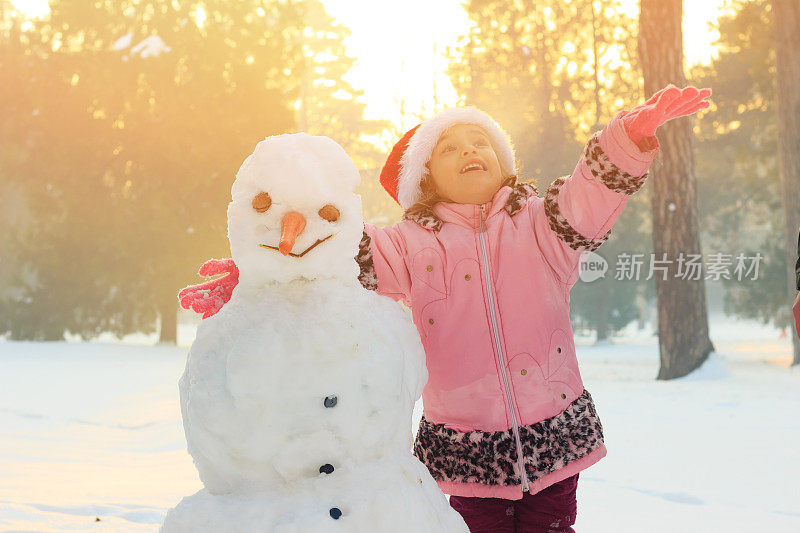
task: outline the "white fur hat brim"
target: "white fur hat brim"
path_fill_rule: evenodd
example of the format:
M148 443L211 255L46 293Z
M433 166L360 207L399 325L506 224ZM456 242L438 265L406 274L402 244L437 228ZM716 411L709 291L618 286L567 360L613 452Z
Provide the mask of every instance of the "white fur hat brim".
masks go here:
M486 113L472 106L443 110L419 126L409 141L408 146L401 157L398 178L398 201L405 210L421 198L422 194L420 183L429 174L425 165L429 160L439 138L446 129L456 124L474 124L486 131L489 136L497 156L504 176L516 175L517 171L513 145L507 133Z

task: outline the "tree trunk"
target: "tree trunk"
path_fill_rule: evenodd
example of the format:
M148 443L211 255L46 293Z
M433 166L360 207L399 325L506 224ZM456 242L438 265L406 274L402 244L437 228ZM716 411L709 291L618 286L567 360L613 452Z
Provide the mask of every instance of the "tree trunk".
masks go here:
M659 155L651 167L648 180L651 185L653 220L654 261L666 267L666 275L654 271L656 282L660 359L661 365L656 379L671 379L686 375L700 366L714 349L708 334L707 311L703 273L686 277L679 259L690 254L701 254L699 239L696 188L692 142L691 115L671 120L658 128L657 135L662 148ZM680 88L685 87L682 27L682 0L641 0L639 23L639 54L643 72L645 95L649 96L671 83Z
M159 344L168 344L177 345L177 314L179 307L177 300L175 296L175 291L172 291L167 294L161 296L159 308L160 320L161 324L160 333Z
M773 13L776 57L776 91L778 138L778 158L784 216L784 230L787 254L786 263L789 282L785 308L790 309L797 293L794 268L797 258L798 229L800 225L800 94L798 90L800 81L800 0L772 0L771 4ZM796 334L792 334L793 348L793 358L792 365L800 364L800 340ZM790 322L790 330L794 328Z

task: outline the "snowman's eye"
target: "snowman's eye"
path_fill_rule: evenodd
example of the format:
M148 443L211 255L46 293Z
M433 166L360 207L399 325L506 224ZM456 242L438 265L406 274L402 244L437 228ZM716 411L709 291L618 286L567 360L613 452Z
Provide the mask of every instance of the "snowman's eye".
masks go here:
M334 222L339 219L340 214L339 210L335 206L328 204L321 208L318 212L319 216L324 219L330 222Z
M272 202L270 195L266 192L262 192L255 196L252 202L252 206L258 213L262 213L267 211L270 207Z

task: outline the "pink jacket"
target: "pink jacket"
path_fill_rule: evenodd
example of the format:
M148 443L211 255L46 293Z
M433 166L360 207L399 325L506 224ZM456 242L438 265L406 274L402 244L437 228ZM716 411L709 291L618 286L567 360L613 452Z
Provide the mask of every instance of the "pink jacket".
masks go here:
M535 493L590 466L606 455L601 425L589 392L584 389L577 361L569 314L569 291L578 278L581 251L597 249L607 238L630 195L643 185L648 167L661 147L643 153L627 136L620 113L590 139L572 175L555 179L541 199L535 186L526 183L501 187L487 204L436 203L431 211L383 228L366 223L358 257L362 285L408 305L425 347L429 379L423 391L424 412L413 450L447 494L520 499L524 490Z

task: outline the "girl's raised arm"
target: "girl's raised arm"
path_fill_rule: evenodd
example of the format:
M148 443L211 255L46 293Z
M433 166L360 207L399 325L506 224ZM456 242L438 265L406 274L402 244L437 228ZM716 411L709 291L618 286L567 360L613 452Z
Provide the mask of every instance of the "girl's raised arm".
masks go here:
M681 90L671 84L655 94L645 103L628 111L622 111L609 121L602 130L591 137L572 175L556 179L547 189L544 198L534 197L529 212L535 233L547 261L560 281L570 289L579 277L579 261L581 252L598 248L610 235L611 229L632 194L639 190L647 176L647 170L661 148L654 134L656 128L668 120L693 113L710 105L703 99L711 94L710 89L699 90L691 86Z
M623 210L630 196L642 186L647 175L647 170L660 148L657 141L651 150L642 152L626 134L621 118L622 112L606 124L603 130L590 139L571 176L561 177L552 182L545 192L544 199L536 197L529 211L536 236L545 258L560 281L570 287L578 280L580 255L585 250L594 250L609 238L611 228Z

